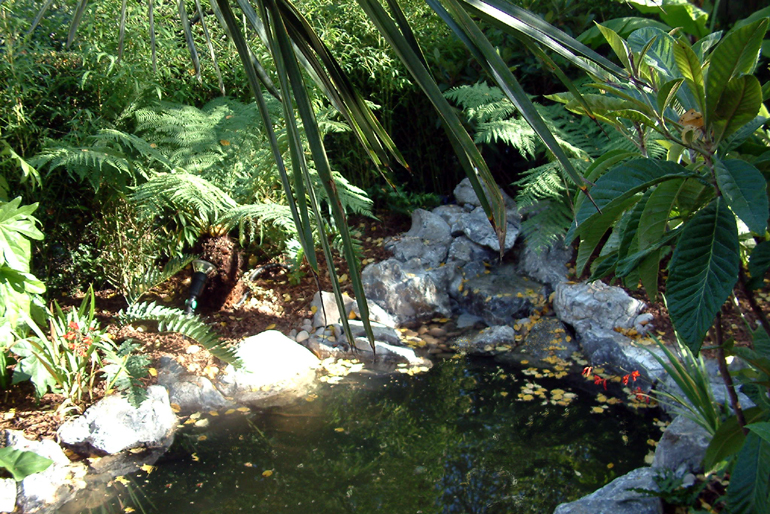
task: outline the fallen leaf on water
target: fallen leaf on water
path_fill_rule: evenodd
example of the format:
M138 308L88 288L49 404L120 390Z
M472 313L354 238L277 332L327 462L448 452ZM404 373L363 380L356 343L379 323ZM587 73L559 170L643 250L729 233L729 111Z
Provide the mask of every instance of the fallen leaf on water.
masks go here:
M155 467L151 465L147 464L145 464L141 466L140 469L144 471L149 475L150 474L154 471Z
M607 465L607 469L612 469L614 467L614 463L608 463Z
M124 512L128 513L132 513L135 512L135 509L131 507L126 507L124 510Z
M229 415L234 413L235 411L236 413L235 409L227 409L229 410L225 411L225 415Z
M196 439L199 441L203 441L207 440L207 436L203 435L201 435Z
M250 409L247 407L238 407L236 410L240 412L246 413L250 412Z
M263 470L262 476L267 478L268 477L272 476L273 472L272 470L265 470L264 472Z
M193 453L192 455L191 453L191 457L194 462L198 462L200 459L197 455L197 453Z
M177 413L181 411L181 407L177 404L175 403L171 403L170 406L173 412Z
M129 481L123 476L116 476L114 480L119 483L125 486L129 484Z
M592 407L591 412L593 413L600 414L604 412L604 409L601 407Z
M336 432L344 432L344 428L340 427L338 427L333 430Z

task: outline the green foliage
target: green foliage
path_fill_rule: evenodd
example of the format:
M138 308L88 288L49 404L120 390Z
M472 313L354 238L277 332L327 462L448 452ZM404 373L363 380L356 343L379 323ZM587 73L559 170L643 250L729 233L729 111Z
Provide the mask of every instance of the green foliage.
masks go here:
M589 192L602 212L581 198L576 203L576 221L568 236L581 239L577 268L581 270L610 227L619 247L602 249L602 275L612 270L632 288L641 281L651 298L657 293L657 276L664 248L673 247L667 286L668 307L677 332L696 354L706 333L738 279L741 253L750 254L751 246L740 249L739 217L757 237L764 237L769 213L765 178L750 161L754 158L736 151L763 123L758 116L762 107L753 72L767 20L759 20L732 31L716 44L713 38L706 38L691 46L689 42L653 28L643 28L632 33L626 41L611 29L599 27L633 79L628 83L592 84L607 94L583 97L593 116L608 123L635 143L644 158L618 165L589 180L596 182ZM552 96L577 113L590 113L573 94ZM650 140L657 139L669 150L665 161L650 159ZM749 122L751 130L737 130Z
M46 470L53 464L52 460L30 451L19 450L8 447L0 448L0 467L8 471L17 482L22 480L28 476Z
M166 331L179 333L194 340L199 344L207 349L211 354L228 363L238 363L231 348L225 346L224 342L219 340L214 332L196 316L188 316L180 309L165 307L152 302L148 303L138 303L129 305L127 309L118 313L125 324L137 321L158 321L158 331L162 332Z
M662 468L653 478L656 485L656 489L651 489L633 488L629 490L638 492L647 496L661 498L668 505L688 507L695 505L699 495L707 487L707 482L686 486L683 477L678 477L675 471L667 468Z
M114 344L102 348L104 355L103 359L105 364L102 369L107 383L106 389L107 393L114 388L121 392L131 405L137 408L148 396L146 389L139 379L145 377L148 373L148 368L151 362L148 357L133 353L141 347L132 341L128 339L119 346Z

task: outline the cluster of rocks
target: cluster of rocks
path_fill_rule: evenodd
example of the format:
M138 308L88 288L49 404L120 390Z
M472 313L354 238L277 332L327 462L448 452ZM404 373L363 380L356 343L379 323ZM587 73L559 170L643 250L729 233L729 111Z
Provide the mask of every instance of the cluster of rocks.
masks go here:
M645 306L618 288L599 283L568 284L566 274L571 251L561 244L536 252L519 239L522 217L513 201L505 195L507 229L502 248L467 179L455 189L456 205L443 205L431 211L416 210L409 232L386 243L394 257L365 267L363 279L379 363L430 367L429 355L458 351L515 361L525 358L536 365L554 357L564 359L581 350L593 366L601 365L617 372L639 371L650 382L666 382L665 372L651 353L620 332L645 332L653 316L641 312ZM0 509L15 504L22 512L53 512L79 490L106 483L111 477L128 473L158 457L172 443L178 413L229 408L244 405L264 407L285 404L313 388L320 359L331 357L368 359L372 352L356 301L345 296L343 313L331 293L322 293L312 301L316 313L288 336L271 330L243 340L236 353L243 367L228 366L215 380L189 372L171 359L163 359L158 370L158 385L149 388L149 399L136 409L120 396L107 397L61 427L58 437L64 446L86 454L123 456L98 460L99 474L88 473L84 463L70 463L58 444L51 441L31 442L11 430L4 433L6 445L29 449L52 459L55 465L16 484L0 484ZM658 468L672 469L681 476L696 473L709 436L679 417L668 429L657 449L653 467L636 470L583 499L557 507L557 514L662 512L660 500L627 490L631 488L655 488L654 477ZM352 333L347 337L341 327L342 318L348 319ZM547 310L551 296L554 316ZM139 448L147 451L135 453L124 450Z

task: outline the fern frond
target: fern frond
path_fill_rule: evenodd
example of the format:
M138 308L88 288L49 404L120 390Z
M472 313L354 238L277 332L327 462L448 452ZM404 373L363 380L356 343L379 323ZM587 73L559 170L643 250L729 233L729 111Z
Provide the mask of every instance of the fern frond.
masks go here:
M220 340L210 327L204 323L196 316L189 316L180 309L167 307L150 302L148 303L138 303L128 306L127 310L119 312L119 317L126 323L137 321L157 321L159 332L176 332L192 339L205 348L213 355L223 361L238 366L238 360L232 348L226 346L224 341Z
M521 230L528 246L537 252L562 240L572 222L574 215L565 202L556 200L544 200L538 204L536 212L521 222Z
M153 268L149 270L142 275L136 275L132 276L126 295L127 304L131 305L135 303L147 292L153 288L169 279L187 266L196 257L188 255L184 255L171 258L161 270L157 268Z
M495 143L500 142L508 145L515 149L525 157L535 158L538 139L533 129L524 120L518 119L500 119L493 121L481 123L476 127L474 138L475 143Z
M182 172L157 174L145 183L136 187L129 199L146 208L160 210L167 205L175 209L194 212L196 216L191 221L200 225L202 230L215 223L223 213L237 206L236 202L225 192L201 177Z

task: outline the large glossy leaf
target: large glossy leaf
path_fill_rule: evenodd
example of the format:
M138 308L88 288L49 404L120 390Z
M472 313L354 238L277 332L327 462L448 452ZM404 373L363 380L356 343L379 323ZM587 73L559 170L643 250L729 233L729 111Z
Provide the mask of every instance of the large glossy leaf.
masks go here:
M730 80L727 85L718 104L713 112L711 119L711 124L714 135L714 140L718 142L735 132L754 119L758 114L762 105L762 90L758 79L750 75L744 75Z
M706 81L706 110L704 114L706 118L706 125L709 126L717 108L720 103L730 80L753 71L757 61L761 44L768 26L768 20L764 19L733 31L724 38L711 54L711 60Z
M8 447L0 448L0 465L11 473L16 481L20 481L32 474L44 471L53 464L52 460L31 451L26 451Z
M685 226L671 260L666 290L667 304L671 319L678 334L694 354L698 353L704 337L737 281L740 263L738 235L735 218L723 199L717 196L708 206L697 213Z
M757 423L747 424L746 427L747 428L763 439L766 443L770 444L770 422L761 422Z
M700 38L706 35L709 32L706 26L708 15L705 11L686 0L625 0L644 14L653 14L660 17L661 20L672 27L681 27L688 33Z
M603 175L590 190L596 204L603 210L623 201L637 193L664 181L675 178L686 178L694 174L677 163L647 159L636 159L620 165ZM584 203L576 213L576 224L569 230L568 237L570 241L582 232L584 223L594 216L599 216L594 207Z
M755 433L751 432L746 436L743 446L738 454L738 458L733 468L727 492L727 501L731 514L755 514L766 513L770 511L770 504L768 500L768 474L770 470L770 443L765 441Z
M752 250L752 251L749 261L748 269L751 276L748 286L753 289L760 289L764 284L764 277L770 267L770 241L763 241Z
M654 27L667 32L671 30L671 27L659 21L646 18L636 17L625 17L621 18L616 18L602 22L602 25L613 30L620 36L626 38L632 33L638 29ZM581 42L593 48L595 48L607 42L596 25L581 34L576 38Z
M633 69L630 59L631 54L631 50L625 40L618 35L615 31L600 24L597 24L598 28L609 44L615 54L626 69L630 73Z
M759 235L764 235L767 228L769 209L767 191L767 182L759 170L745 161L736 159L723 160L715 160L714 167L718 186L729 206L738 217L747 225L750 230Z
M610 207L604 208L601 215L589 221L587 221L581 232L577 258L576 263L576 271L578 275L581 275L590 258L608 230L615 225L616 222L626 210L632 207L639 199L632 196L621 202L619 202Z
M732 135L723 140L720 146L720 156L732 150L736 149L755 133L758 129L767 123L768 118L761 116L757 116L755 119L747 123L734 132Z
M745 440L745 436L736 416L733 415L722 423L714 435L706 451L703 463L705 471L710 471L718 464L722 461L727 459L739 452ZM766 413L759 407L754 407L744 411L744 416L747 423L751 423L764 421L766 417Z

